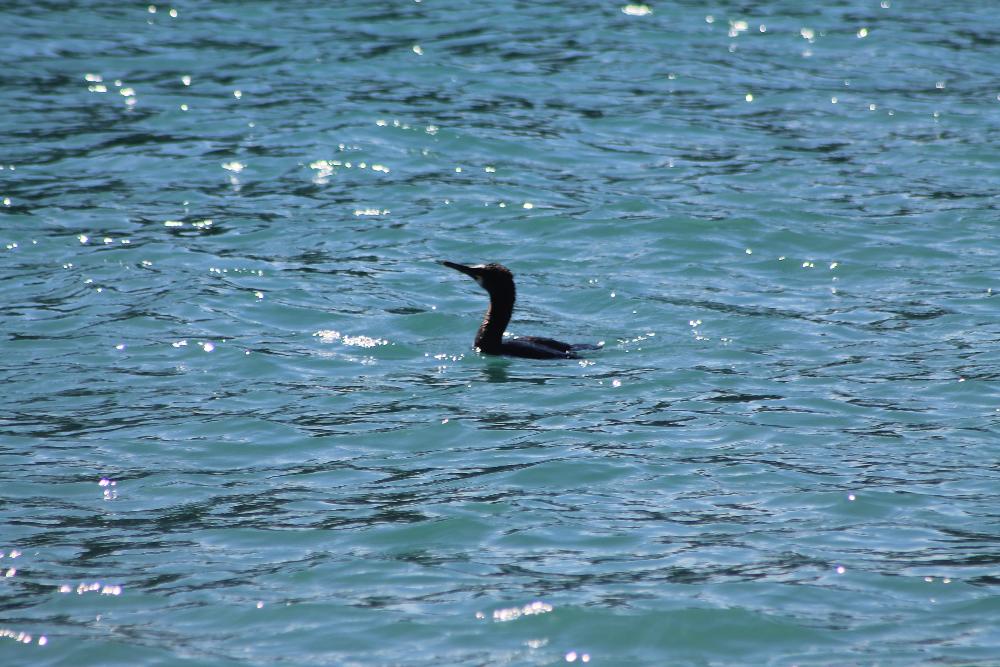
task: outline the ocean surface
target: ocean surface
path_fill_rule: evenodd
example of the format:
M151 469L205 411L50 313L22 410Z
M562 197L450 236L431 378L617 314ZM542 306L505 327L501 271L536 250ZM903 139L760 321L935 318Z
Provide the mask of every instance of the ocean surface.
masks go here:
M153 666L319 665L1000 666L1000 14L995 3L880 0L671 3L180 1L173 5L84 0L3 4L0 63L0 665ZM577 360L538 361L480 356L470 345L488 299L473 281L437 262L502 262L516 274L519 302L509 331L605 345Z

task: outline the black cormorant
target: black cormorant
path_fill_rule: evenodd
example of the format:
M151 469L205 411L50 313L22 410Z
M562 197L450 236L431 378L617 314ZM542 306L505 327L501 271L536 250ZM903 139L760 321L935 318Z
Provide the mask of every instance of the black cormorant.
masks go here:
M503 334L511 318L515 301L515 286L512 273L505 266L495 263L471 266L441 260L443 265L461 272L473 278L490 295L490 305L476 334L474 348L485 354L513 356L537 359L578 358L576 350L599 349L599 346L586 344L571 344L548 338L527 336L504 339Z

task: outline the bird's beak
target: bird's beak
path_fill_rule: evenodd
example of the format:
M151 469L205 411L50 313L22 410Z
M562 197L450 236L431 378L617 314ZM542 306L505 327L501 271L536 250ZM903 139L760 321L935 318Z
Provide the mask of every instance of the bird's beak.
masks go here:
M440 263L445 266L461 272L477 280L481 278L481 272L475 267L473 267L448 261L441 261Z

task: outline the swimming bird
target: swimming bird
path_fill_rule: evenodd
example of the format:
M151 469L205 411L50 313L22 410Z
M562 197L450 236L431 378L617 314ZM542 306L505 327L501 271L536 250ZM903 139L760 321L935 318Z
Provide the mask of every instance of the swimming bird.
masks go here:
M515 301L515 286L512 272L503 265L494 263L470 266L442 260L443 265L461 272L473 278L490 295L490 304L475 337L474 348L485 354L513 356L536 359L579 358L575 351L589 349L599 349L599 346L586 344L571 344L548 338L527 336L504 339L503 334L510 321Z

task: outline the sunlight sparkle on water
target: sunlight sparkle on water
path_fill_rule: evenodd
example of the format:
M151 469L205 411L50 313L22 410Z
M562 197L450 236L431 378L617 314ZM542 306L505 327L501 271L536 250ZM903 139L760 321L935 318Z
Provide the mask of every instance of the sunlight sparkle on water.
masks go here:
M17 631L7 628L0 628L0 639L10 639L16 642L26 644L32 643L33 639L32 635L21 631ZM42 635L37 638L37 644L40 646L44 646L49 642L46 636Z
M110 500L114 500L118 498L117 489L115 488L117 485L117 481L114 481L107 478L100 478L99 485L103 490L103 499L107 501Z
M339 341L342 337L341 333L335 330L319 330L312 335L319 338L321 343L331 343Z
M101 584L101 582L90 582L92 583L81 582L75 589L76 595L83 595L87 593L96 593L103 595L120 596L124 588L120 585ZM66 584L59 587L59 593L69 593L75 590Z
M748 31L749 23L744 20L736 20L731 22L730 20L728 36L731 37L737 37L740 33Z
M652 9L648 6L644 4L630 4L622 7L621 9L622 13L631 16L646 16L653 13Z
M542 601L536 601L520 607L512 607L496 609L492 613L492 620L496 622L506 622L515 620L524 616L529 616L543 614L553 611L554 607L550 604ZM481 612L476 612L476 618L482 620L487 617Z
M358 336L352 336L344 335L340 338L344 345L364 348L370 348L388 344L387 340L362 335Z

